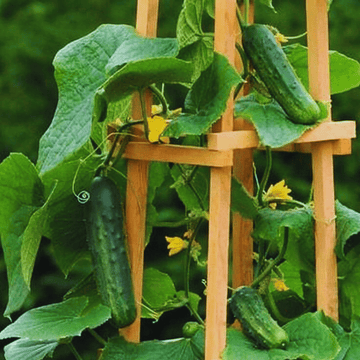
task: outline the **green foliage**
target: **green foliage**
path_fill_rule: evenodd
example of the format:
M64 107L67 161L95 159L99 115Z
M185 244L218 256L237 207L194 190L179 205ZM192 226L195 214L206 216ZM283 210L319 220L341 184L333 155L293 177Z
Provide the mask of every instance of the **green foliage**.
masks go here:
M336 51L329 51L330 61L330 88L331 94L336 94L348 91L359 86L360 84L360 64L359 62L344 55ZM306 88L309 88L308 67L308 53L307 48L298 44L294 44L284 47L284 50L289 60L296 70L297 74Z
M174 358L181 360L199 360L203 359L204 349L204 331L199 331L190 339L183 338L160 341L146 341L139 344L128 343L120 338L111 339L105 348L102 354L102 359L107 360L115 360L120 358L126 360L148 360L156 358L160 360L164 360Z
M235 105L235 116L243 118L253 123L258 133L261 144L273 148L277 148L292 142L298 138L307 130L311 128L309 125L295 124L289 121L287 115L278 103L274 100L267 100L265 103L260 101L258 97L255 94L251 94L238 100Z

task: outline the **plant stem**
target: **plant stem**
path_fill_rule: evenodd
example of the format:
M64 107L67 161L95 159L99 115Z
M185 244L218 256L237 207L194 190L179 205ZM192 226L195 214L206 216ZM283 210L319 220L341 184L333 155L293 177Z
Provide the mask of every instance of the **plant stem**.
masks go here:
M261 181L257 196L258 202L260 206L264 206L263 199L263 194L268 181L272 166L272 157L271 148L268 146L266 146L266 166L264 172L264 174Z
M148 141L149 138L149 128L147 119L146 104L145 97L145 93L146 89L139 89L140 101L142 116L144 124L144 126L145 136Z
M182 164L178 164L179 167L186 184L188 185L196 197L202 210L205 211L205 208L202 200L200 195L199 194L196 189L191 182L198 168L198 166L195 166L191 171L189 175L187 175L181 165Z
M287 249L288 242L289 238L289 227L285 227L284 230L284 240L282 248L277 257L273 260L269 262L269 264L265 270L255 279L251 285L252 289L259 285L261 281L265 279L271 272L272 270L283 258Z
M103 338L92 329L89 328L87 329L90 334L102 345L105 346L107 343Z
M71 351L77 360L83 360L79 353L77 351L72 343L71 342L67 344L69 347Z
M162 106L162 113L167 114L168 112L168 105L166 100L162 92L154 85L150 85L149 88L158 99L160 102Z
M191 253L191 248L192 244L196 237L202 223L203 219L204 218L199 218L197 221L195 228L189 240L189 242L186 254L184 274L184 288L185 298L189 300L190 287L190 275ZM200 323L204 325L204 322L200 316L195 309L194 310L190 302L191 301L188 301L186 305L190 311L194 316L197 320Z

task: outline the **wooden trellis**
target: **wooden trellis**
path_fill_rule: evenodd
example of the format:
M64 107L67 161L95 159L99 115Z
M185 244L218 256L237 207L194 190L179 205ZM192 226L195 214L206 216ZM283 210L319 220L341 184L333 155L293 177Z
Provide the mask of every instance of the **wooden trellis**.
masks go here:
M138 304L138 319L130 326L120 331L129 341L140 342L140 322L142 291L148 169L149 162L158 161L207 166L211 168L210 196L207 296L205 342L205 360L217 360L225 346L226 338L226 308L227 302L230 207L231 175L236 175L251 192L252 188L252 151L260 146L256 132L242 120L233 118L233 102L231 98L225 113L214 126L212 133L208 135L208 144L207 148L186 147L175 145L155 145L134 140L128 144L124 157L128 159L128 181L126 206L127 229L133 275L135 296ZM286 151L307 152L312 154L315 216L315 233L317 296L317 306L334 319L338 319L337 267L334 249L336 239L335 232L335 211L333 165L333 155L351 154L351 138L355 137L355 121L331 122L331 111L325 121L313 130L307 132L293 143L279 150ZM306 0L310 92L315 99L330 103L330 88L329 77L327 0ZM233 218L233 271L232 288L252 282L252 240L250 236L252 223L236 214ZM215 0L215 50L225 55L233 65L239 67L239 61L235 53L235 42L240 32L236 19L236 0ZM137 17L137 30L140 35L155 38L157 30L159 0L138 0ZM141 118L138 100L134 98L133 111L134 118ZM151 95L147 95L147 104L150 115ZM253 18L253 3L249 18Z

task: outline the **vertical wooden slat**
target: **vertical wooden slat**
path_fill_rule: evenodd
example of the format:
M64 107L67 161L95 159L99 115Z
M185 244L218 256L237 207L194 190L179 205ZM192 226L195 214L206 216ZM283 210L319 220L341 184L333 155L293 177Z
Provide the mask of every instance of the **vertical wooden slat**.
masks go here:
M333 150L331 142L312 143L313 176L315 211L315 238L316 260L317 300L317 307L336 320L338 320L338 297L337 274L337 263L334 249L336 242L334 181L333 166ZM327 0L307 0L306 4L309 59L309 82L310 92L316 100L330 102L329 51ZM329 107L329 116L327 120L332 121Z
M228 256L230 212L231 172L231 167L224 167L222 168L211 168L210 195L209 243L208 258L208 280L206 314L205 351L205 360L219 360L222 352L226 344L226 319L227 297L228 275ZM235 52L236 20L235 16L236 4L236 0L216 0L215 5L215 50L226 55L231 63L234 64ZM214 126L213 131L231 131L233 128L233 103L231 95L228 105L227 110L223 115L222 119Z
M242 218L238 213L234 213L232 219L233 228L232 239L232 287L236 288L242 285L249 285L253 279L253 241L251 234L253 227L252 221ZM234 150L234 159L233 174L244 186L252 195L253 191L253 149ZM243 120L237 120L233 130L242 130L253 129L252 125ZM254 2L250 0L250 12L248 15L247 23L254 23ZM241 95L243 96L247 95L249 88L242 89ZM237 64L237 68L240 72L242 68L242 64Z
M149 163L145 161L128 160L127 169L127 185L126 208L126 225L130 259L134 289L135 300L137 304L137 317L134 323L126 328L121 329L120 333L129 341L136 342L140 342L140 326L144 259L145 235L146 217L148 176ZM143 36L155 37L157 32L158 12L159 0L138 0L137 7L137 23L136 28L138 33ZM132 115L134 119L142 119L140 104L137 94L133 99L133 111ZM151 95L148 91L145 96L147 111L149 115L152 101Z

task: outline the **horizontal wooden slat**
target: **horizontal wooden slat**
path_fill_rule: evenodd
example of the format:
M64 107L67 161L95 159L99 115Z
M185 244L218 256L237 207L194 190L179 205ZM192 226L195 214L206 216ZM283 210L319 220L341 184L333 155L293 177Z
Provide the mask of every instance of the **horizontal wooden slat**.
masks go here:
M181 163L193 165L210 166L216 167L233 166L233 153L231 150L227 151L216 151L205 148L200 148L196 147L173 145L161 144L159 145L146 143L130 142L127 146L124 157L128 159L154 161L177 163Z
M342 121L340 122L324 122L315 128L304 133L301 137L294 141L294 144L300 144L325 141L356 138L356 132L355 121ZM242 130L230 132L214 133L208 134L208 148L214 150L221 150L221 151L233 149L255 148L259 146L259 140L255 130Z

